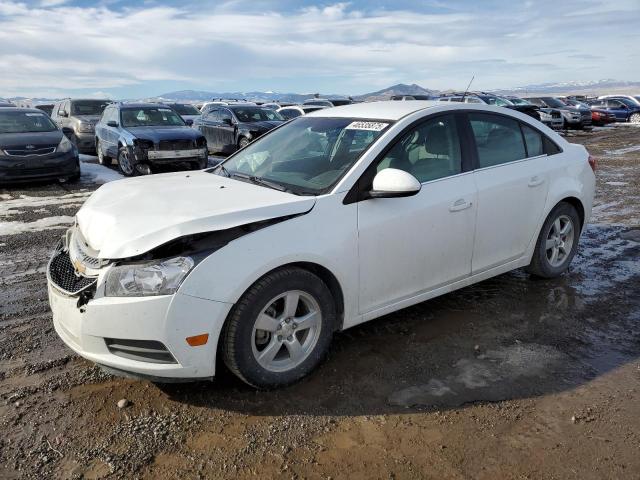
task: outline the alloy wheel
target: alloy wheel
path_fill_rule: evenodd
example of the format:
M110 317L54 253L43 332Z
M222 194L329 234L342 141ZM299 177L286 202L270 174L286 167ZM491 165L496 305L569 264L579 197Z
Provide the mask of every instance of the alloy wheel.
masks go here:
M569 256L572 250L575 237L575 230L572 219L566 215L561 215L555 220L550 229L545 244L546 256L547 260L552 267L558 267L562 266Z
M124 150L119 153L118 157L118 161L120 168L125 175L129 176L134 173L134 168L130 161L128 152Z
M631 122L629 123L640 124L640 113L636 113L632 115L631 116L629 120Z
M255 321L252 336L252 349L255 359L264 369L274 372L285 372L293 369L302 363L314 349L318 341L322 324L322 314L318 303L314 297L307 293L299 290L294 290L282 293L268 302Z

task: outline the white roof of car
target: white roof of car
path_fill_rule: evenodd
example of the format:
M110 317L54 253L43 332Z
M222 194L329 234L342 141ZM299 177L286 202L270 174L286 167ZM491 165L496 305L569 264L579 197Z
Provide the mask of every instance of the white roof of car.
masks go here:
M383 101L377 102L359 103L336 107L323 109L309 113L308 116L321 117L340 117L355 118L374 119L397 120L416 111L427 108L438 107L442 107L442 102L416 100L402 102L396 101Z

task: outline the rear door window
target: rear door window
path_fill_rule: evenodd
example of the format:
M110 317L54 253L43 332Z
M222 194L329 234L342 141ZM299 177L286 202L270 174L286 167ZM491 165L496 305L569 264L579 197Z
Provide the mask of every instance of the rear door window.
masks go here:
M527 150L527 157L533 157L543 155L546 153L544 148L542 134L527 125L521 124L522 131L525 139Z
M523 138L518 121L504 116L484 113L470 113L468 116L476 143L479 164L479 168L482 168L499 165L522 159L527 157Z

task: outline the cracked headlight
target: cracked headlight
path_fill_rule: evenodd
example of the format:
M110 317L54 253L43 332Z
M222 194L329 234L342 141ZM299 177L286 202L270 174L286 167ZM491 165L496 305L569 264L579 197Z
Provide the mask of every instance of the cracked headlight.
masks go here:
M195 262L189 257L176 257L169 259L145 263L122 265L111 268L107 274L105 295L112 297L148 296L174 294L183 280L194 266Z

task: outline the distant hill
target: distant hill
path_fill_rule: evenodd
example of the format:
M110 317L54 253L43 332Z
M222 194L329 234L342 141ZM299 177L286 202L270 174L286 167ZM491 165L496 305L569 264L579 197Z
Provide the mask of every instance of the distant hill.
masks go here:
M551 95L558 95L577 94L588 95L619 94L626 93L631 94L640 93L640 82L624 81L609 79L583 82L576 81L553 83L545 83L528 85L506 89L493 90L494 93L502 95L521 95L521 96L542 94Z
M291 102L300 103L307 99L314 97L313 93L302 94L294 93L282 93L266 91L236 92L222 92L183 90L182 91L168 92L152 99L157 100L194 101L207 101L215 98L234 99L242 99L252 101L268 102L272 101ZM321 97L345 97L344 95L332 94L320 94Z
M406 85L408 84L397 84L381 90L353 97L358 100L366 101L387 100L392 96L397 95L437 95L439 91L427 89L416 84Z

